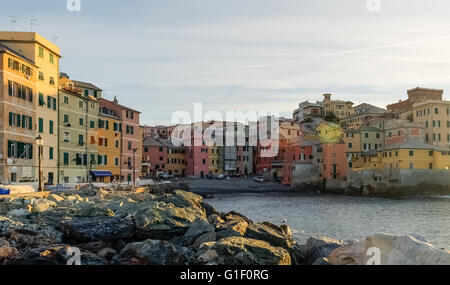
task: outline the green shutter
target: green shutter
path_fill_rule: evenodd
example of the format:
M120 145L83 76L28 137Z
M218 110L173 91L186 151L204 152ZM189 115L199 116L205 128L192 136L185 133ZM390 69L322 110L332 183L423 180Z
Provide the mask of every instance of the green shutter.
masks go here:
M13 113L10 112L9 115L9 126L12 126L12 123Z
M39 118L39 131L38 129L39 133L43 133L43 123L44 123L42 118Z
M33 130L32 117L28 117L29 121L29 125L28 126L29 130Z
M56 110L56 102L57 104L56 98L52 98L53 100L53 110Z
M44 106L45 104L44 95L41 93L39 93L39 106Z
M29 158L28 156L29 159L33 159L33 146L31 143L29 146Z
M14 124L18 127L22 126L21 125L21 115L17 114L16 117L16 124Z
M49 147L49 159L52 160L53 160L53 147Z
M12 141L8 141L8 157L11 158L12 156L11 149Z
M49 133L52 134L53 134L53 121L51 120L49 120Z
M50 110L51 106L52 98L49 96L47 96L47 106Z
M26 126L26 122L27 116L23 115L22 116L22 128L24 128L25 130Z

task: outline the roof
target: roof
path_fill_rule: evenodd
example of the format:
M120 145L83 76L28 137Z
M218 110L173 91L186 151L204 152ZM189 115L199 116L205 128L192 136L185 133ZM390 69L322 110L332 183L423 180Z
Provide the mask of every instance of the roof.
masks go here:
M158 140L158 139L151 137L147 137L143 142L143 146L147 146L160 147L167 147L167 145L166 145Z
M374 127L366 126L364 126L359 129L360 131L371 132L383 132L382 130Z
M402 142L396 143L388 146L382 149L382 151L388 150L403 149L426 149L431 150L429 149L440 151L448 151L450 150L440 148L437 146L425 143L415 140L409 139L409 140Z
M80 81L72 80L74 83L76 87L80 87L82 88L94 90L101 91L103 90L90 83Z
M117 102L116 102L109 100L108 100L104 98L98 98L99 102L104 101L108 102L112 104L114 104L124 109L127 109L134 112L141 113L141 112L126 106L122 105Z
M11 53L20 58L34 65L35 65L35 62L32 60L10 48L0 43L0 52L6 52L4 51Z

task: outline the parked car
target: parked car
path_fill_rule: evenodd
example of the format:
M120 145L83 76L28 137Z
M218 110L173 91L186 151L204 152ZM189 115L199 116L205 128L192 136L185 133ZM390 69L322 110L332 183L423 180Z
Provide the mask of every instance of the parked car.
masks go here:
M161 175L160 174L160 178L165 179L169 179L173 178L173 175L167 174L169 173L165 173Z
M264 183L265 180L264 177L260 176L256 176L258 177L254 177L253 180L260 183Z
M217 176L216 174L216 179L221 180L225 178L225 175L223 174L218 174Z

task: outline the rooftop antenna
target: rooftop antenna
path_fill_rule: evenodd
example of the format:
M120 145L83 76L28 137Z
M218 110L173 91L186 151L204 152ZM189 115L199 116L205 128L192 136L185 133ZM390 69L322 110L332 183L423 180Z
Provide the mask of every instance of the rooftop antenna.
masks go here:
M11 20L11 31L14 31L14 24L17 23L17 17L15 16L10 16Z
M36 19L30 19L30 30L32 33L33 29L33 26L37 26L38 24L37 25L38 20Z
M54 36L52 37L52 41L55 45L57 40L58 40L58 36Z

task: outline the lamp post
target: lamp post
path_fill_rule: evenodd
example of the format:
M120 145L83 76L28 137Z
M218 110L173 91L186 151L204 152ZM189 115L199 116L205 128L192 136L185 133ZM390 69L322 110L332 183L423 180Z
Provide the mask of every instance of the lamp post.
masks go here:
M137 148L134 148L133 151L133 188L135 185L136 180L135 173L135 157L137 150Z
M43 147L44 141L40 134L35 140L36 140L36 144L38 147L38 151L39 169L39 181L38 190L39 192L43 191L42 184L42 161L43 151Z

